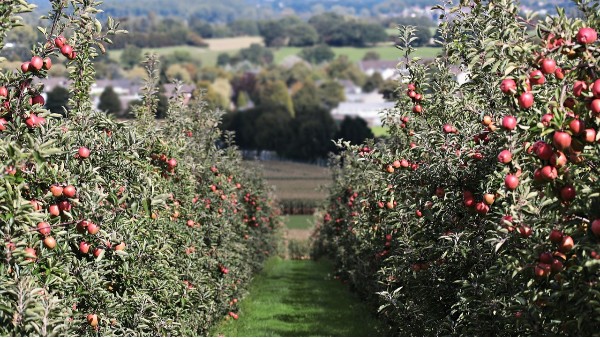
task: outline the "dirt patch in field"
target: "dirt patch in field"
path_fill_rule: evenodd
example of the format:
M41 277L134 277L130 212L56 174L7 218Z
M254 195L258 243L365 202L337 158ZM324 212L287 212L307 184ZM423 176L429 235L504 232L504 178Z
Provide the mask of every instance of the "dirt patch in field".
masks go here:
M286 239L303 240L308 240L313 230L314 229L289 229L287 230L286 231Z
M208 49L214 51L220 51L237 50L250 47L250 45L254 43L263 45L263 41L262 37L238 37L234 38L207 39L203 40L208 44Z

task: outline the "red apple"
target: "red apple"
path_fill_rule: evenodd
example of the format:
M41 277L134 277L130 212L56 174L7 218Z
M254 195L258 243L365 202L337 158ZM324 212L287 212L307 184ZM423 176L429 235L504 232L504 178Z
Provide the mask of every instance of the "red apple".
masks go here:
M31 113L29 117L26 118L25 123L29 128L34 128L40 126L40 125L45 123L45 118L37 116L36 114L32 113Z
M563 234L560 230L554 229L550 232L549 239L550 241L555 244L559 244L562 240L563 236Z
M567 161L567 159L564 153L560 151L556 151L552 156L550 159L550 164L558 169L559 169L566 165Z
M502 127L508 130L514 130L516 127L517 123L517 119L513 116L507 115L509 116L505 116L502 120Z
M500 90L505 94L514 94L516 91L517 87L516 82L512 79L508 78L501 81Z
M505 185L507 189L511 190L515 190L519 184L519 180L515 175L511 174L507 174L505 178Z
M489 211L489 206L483 202L478 202L475 207L476 212L479 214L487 214Z
M89 221L87 228L87 230L90 235L94 235L98 233L100 229L100 227L94 223L90 222Z
M62 48L65 44L66 42L66 38L63 36L59 36L54 39L55 46L58 48Z
M36 260L37 258L36 250L34 248L28 247L24 249L26 258L27 258L26 260L31 262Z
M600 99L593 99L589 104L589 108L593 113L597 115L600 114Z
M20 67L22 72L25 73L29 72L32 68L29 61L28 61L21 63L21 67Z
M46 70L50 70L52 66L52 61L50 57L45 57L43 61L43 69Z
M84 147L80 147L78 150L78 154L80 158L88 158L90 154L90 150L88 148Z
M511 162L512 160L512 153L508 150L503 150L499 153L498 157L498 161L504 164L507 164Z
M520 233L521 237L525 238L529 238L532 234L532 230L530 227L525 225L521 225L518 229L519 233Z
M544 252L540 254L539 258L539 262L541 263L550 264L553 262L554 258L552 252Z
M556 70L556 61L552 59L546 58L544 60L543 58L541 65L541 69L542 73L547 74L553 74Z
M87 254L89 252L90 246L91 245L84 241L81 241L79 245L79 251L83 254Z
M50 187L50 191L54 197L58 197L62 196L63 192L63 188L57 185L53 185Z
M556 168L551 166L545 166L541 169L540 173L541 177L545 180L547 181L551 181L555 180L558 176L558 174Z
M88 314L86 318L90 326L94 327L98 326L98 318L96 314Z
M560 244L559 245L558 249L560 252L567 253L572 250L574 246L574 242L571 236L563 236L563 238Z
M570 201L574 200L576 196L576 192L575 188L571 185L566 185L562 187L560 191L560 198L564 201Z
M64 211L70 211L72 207L72 206L68 201L64 200L58 202L58 206L59 210Z
M593 234L597 237L600 237L600 219L595 219L591 224L591 230Z
M553 136L553 145L560 150L564 150L568 149L571 145L571 141L572 141L571 137L572 136L567 133L562 131L556 131Z
M501 226L505 227L509 227L512 225L513 217L510 215L506 215L502 217L499 223Z
M574 96L578 97L582 95L583 91L587 90L587 86L586 82L582 81L575 81L573 85L573 92Z
M114 247L115 251L121 251L125 250L126 246L127 245L123 242L121 242L121 243L117 245Z
M585 142L590 143L594 143L596 140L596 133L595 129L589 128L587 129L585 129L584 136L584 138Z
M595 98L600 98L600 79L596 79L591 86L591 91Z
M549 160L553 154L553 150L551 146L546 143L542 141L538 141L533 145L533 150L538 157L543 160Z
M31 100L32 105L38 104L42 106L45 104L45 101L43 96L41 95L37 95L32 97L32 102Z
M96 247L98 248L94 248L92 253L95 257L99 257L102 253L105 250L100 248Z
M597 39L597 32L592 28L586 27L582 27L578 32L576 36L577 42L581 44L590 44L594 43Z
M541 168L538 168L534 170L534 172L533 176L534 182L541 183L539 182L544 182L544 179L541 174Z
M414 113L418 113L416 114L422 113L423 109L421 105L417 104L415 105L414 105L412 110L413 112Z
M546 81L544 74L543 75L542 71L536 69L531 72L530 71L529 77L530 83L533 85L541 85L545 83Z
M554 116L552 115L554 114L547 113L549 114L544 114L541 119L541 123L546 127L547 127L551 124L550 123Z
M8 123L6 119L2 118L0 118L0 131L2 131L6 130L6 124Z
M443 128L443 132L447 134L449 133L453 133L455 129L454 128L454 127L448 124L444 124Z
M565 99L563 106L570 109L573 109L577 102L574 98L568 97L570 98Z
M44 63L43 59L39 56L34 56L31 58L30 65L31 69L37 71L41 70L44 64Z
M30 204L32 205L33 210L38 211L40 211L42 208L39 202L35 200L30 200Z
M530 92L524 92L518 97L518 101L519 107L524 108L522 109L527 109L533 106L534 102L534 97L532 93Z
M573 134L574 135L578 135L582 133L585 128L585 123L583 120L579 119L572 119L569 124L569 128Z
M37 225L37 229L40 234L44 236L46 236L50 234L51 232L51 225L46 222L39 222Z
M68 198L74 198L76 195L76 188L70 184L63 189L63 194Z
M563 263L559 260L555 258L552 262L551 265L551 270L553 273L557 273L561 271L562 271L563 267Z
M49 237L44 238L43 243L45 247L51 250L55 248L57 243L55 239L51 236L47 236Z
M68 58L72 55L73 51L72 47L70 45L66 45L66 44L61 47L60 48L61 53L66 57L68 57Z
M565 74L564 73L562 69L560 68L556 68L555 72L554 73L555 77L560 80L564 79Z

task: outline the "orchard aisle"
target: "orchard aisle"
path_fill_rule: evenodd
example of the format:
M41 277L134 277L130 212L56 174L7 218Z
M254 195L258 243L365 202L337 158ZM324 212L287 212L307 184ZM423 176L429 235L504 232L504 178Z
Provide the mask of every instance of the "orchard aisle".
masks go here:
M252 283L248 296L240 303L239 320L228 319L211 333L215 336L376 336L383 334L378 330L379 323L369 313L364 304L342 284L332 276L333 267L328 261L296 260L285 260L276 257L267 262L263 271Z

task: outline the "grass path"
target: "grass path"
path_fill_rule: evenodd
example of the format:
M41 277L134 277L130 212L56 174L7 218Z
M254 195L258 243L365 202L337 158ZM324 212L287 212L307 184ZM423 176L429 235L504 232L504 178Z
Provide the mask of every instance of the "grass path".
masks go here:
M310 229L314 226L314 216L312 215L290 215L286 216L288 219L286 223L287 228L290 229L301 229L305 230Z
M295 260L285 260L276 257L268 261L263 272L256 277L251 286L248 296L240 301L239 320L227 319L211 333L215 336L222 335L230 337L241 336L323 336L377 336L382 334L377 329L379 324L368 312L363 303L342 284L331 276L332 266L328 261Z

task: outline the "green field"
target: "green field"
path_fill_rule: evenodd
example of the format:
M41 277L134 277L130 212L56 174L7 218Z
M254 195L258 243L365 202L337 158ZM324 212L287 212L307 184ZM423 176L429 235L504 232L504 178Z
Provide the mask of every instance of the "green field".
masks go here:
M288 229L309 229L313 227L314 223L314 216L312 215L288 215L287 218L286 225Z
M371 126L371 131L372 131L375 137L387 136L388 134L388 128L383 126L373 126L372 128Z
M361 60L368 51L376 51L380 56L380 60L398 60L402 56L401 51L392 45L384 45L382 46L361 48L353 47L334 47L332 48L336 56L343 55L347 55L350 60L356 62ZM302 48L296 47L286 47L275 50L275 62L279 63L289 56L298 54ZM424 58L434 58L441 49L434 47L421 47L416 50L413 56Z
M357 296L349 292L348 288L332 277L333 266L328 261L296 260L283 260L279 258L272 258L266 265L262 273L257 276L250 287L249 295L240 302L239 320L226 319L211 332L212 336L222 335L230 337L251 336L259 337L294 336L300 337L317 336L325 337L332 336L354 337L359 336L379 336L383 334L377 330L382 325L373 318Z
M179 46L156 48L142 48L143 53L153 52L159 55L165 55L173 53L175 51L186 51L190 53L192 58L201 61L202 66L215 66L219 54L225 52L233 55L240 49L248 46L252 43L261 43L259 38L253 37L238 37L240 38L208 39L209 47ZM336 56L343 55L347 55L351 61L357 62L361 60L368 51L376 51L380 56L381 60L397 60L402 56L400 51L391 44L363 48L351 47L332 47ZM297 47L282 47L284 48L274 49L275 58L275 62L279 63L287 57L291 55L296 55L300 52L301 48ZM417 49L414 56L425 58L433 58L440 50L439 48L429 47L423 47ZM111 50L109 45L108 54L112 60L119 61L122 51L118 49Z

